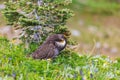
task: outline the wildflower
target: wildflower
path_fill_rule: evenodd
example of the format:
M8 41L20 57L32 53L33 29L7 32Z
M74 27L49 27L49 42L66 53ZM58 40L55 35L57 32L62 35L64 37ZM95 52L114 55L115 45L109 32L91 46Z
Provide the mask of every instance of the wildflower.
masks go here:
M14 73L13 72L12 77L15 79L16 78L16 74Z

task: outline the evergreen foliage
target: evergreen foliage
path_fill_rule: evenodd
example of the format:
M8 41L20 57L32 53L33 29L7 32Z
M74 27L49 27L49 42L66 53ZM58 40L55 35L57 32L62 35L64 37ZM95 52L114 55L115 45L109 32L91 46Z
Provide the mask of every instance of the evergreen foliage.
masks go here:
M9 1L5 3L6 7L3 12L7 20L9 25L13 25L17 29L22 29L22 32L19 37L23 42L29 43L36 42L38 43L43 41L48 34L55 33L60 33L69 32L66 26L65 26L67 19L69 19L73 15L72 11L66 8L63 8L63 6L65 6L72 2L70 1L72 0L16 0L18 1L9 0Z

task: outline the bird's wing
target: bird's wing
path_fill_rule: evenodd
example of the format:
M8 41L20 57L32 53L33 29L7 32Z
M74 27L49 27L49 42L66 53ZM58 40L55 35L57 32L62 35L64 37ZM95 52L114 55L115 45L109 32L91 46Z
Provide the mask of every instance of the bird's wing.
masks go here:
M32 55L33 55L33 58L38 59L43 59L52 58L50 57L54 56L55 51L55 47L54 44L50 43L51 44L43 44L39 49L38 47L38 51L37 49Z
M49 51L46 57L46 59L51 58L53 58L57 56L59 52L57 48L56 47L51 45L49 49Z

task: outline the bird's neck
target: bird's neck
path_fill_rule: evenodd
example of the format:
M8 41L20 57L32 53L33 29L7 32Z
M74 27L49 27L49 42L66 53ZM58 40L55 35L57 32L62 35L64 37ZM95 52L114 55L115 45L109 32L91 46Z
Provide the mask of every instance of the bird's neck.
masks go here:
M66 45L66 41L64 40L61 42L55 42L55 44L60 51L63 49L64 49L64 48Z

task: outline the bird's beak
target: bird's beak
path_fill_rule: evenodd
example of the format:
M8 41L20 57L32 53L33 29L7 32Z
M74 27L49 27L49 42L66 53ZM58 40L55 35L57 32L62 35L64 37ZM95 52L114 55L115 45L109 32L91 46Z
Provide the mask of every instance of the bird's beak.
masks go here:
M62 39L58 42L62 42L60 43L64 42L64 39Z

